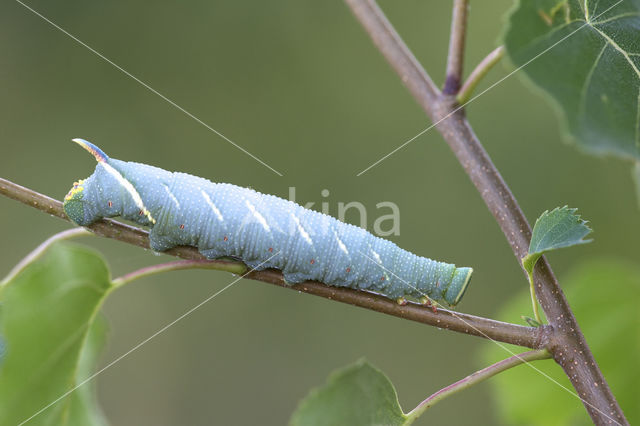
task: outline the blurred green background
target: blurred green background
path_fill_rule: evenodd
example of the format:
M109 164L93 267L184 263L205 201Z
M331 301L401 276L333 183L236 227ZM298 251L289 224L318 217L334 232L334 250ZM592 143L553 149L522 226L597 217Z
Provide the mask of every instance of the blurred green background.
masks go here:
M294 185L298 202L330 202L330 212L336 216L338 202L361 201L369 211L368 229L384 211L375 208L380 201L394 201L401 210L400 235L390 239L417 254L475 267L474 280L458 310L490 317L527 284L499 228L438 132L431 130L359 178L356 174L431 124L342 2L286 1L108 2L31 0L28 5L285 175L281 178L19 4L5 1L0 7L0 176L60 199L75 180L90 175L95 161L70 141L74 136L89 139L115 158L143 162L285 197ZM228 424L284 424L300 399L333 370L364 356L385 372L397 388L405 412L434 391L483 366L479 351L491 343L255 282L243 280L97 377L99 399L111 423L121 425ZM578 208L595 230L593 244L550 255L559 277L575 263L602 255L638 263L639 218L627 163L588 157L562 142L558 121L549 105L513 75L467 108L471 123L532 222L543 210L567 204ZM111 295L105 309L112 332L100 365L105 365L234 279L227 273L188 270L140 280ZM394 25L438 84L442 83L449 31L450 1L381 2ZM43 240L70 225L0 196L2 232L0 276ZM495 424L499 421L485 382L438 405L416 424ZM467 70L496 47L511 0L472 2L468 35ZM104 252L115 276L166 259L118 242L94 238L82 241ZM479 90L506 75L509 69L498 65Z

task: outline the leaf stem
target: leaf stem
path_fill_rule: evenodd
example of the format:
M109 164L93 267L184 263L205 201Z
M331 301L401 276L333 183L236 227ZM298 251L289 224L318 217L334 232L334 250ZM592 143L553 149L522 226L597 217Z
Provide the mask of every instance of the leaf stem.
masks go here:
M632 170L632 177L635 184L636 194L637 199L636 199L639 210L640 208L640 161L636 161L634 166Z
M441 93L451 95L458 93L462 79L464 58L465 41L467 24L468 4L470 0L454 0L452 15L449 48L447 61L446 76L444 86Z
M529 274L530 293L533 311L535 320L540 324L542 324L542 320L539 312L538 303L536 296L535 290L535 286L533 278L533 274Z
M499 62L504 55L504 46L499 46L485 57L475 68L463 84L457 95L457 100L460 105L463 105L468 102L475 89L479 82L483 79L493 66Z
M545 349L539 349L530 351L513 356L493 364L466 377L436 392L423 401L411 411L407 415L407 420L406 425L411 424L427 410L439 402L446 398L483 381L515 366L537 360L547 359L551 358L551 354Z
M372 293L345 288L333 287L314 281L309 281L291 286L284 282L282 272L271 269L249 272L243 277L349 304L440 328L531 348L541 348L547 345L552 329L548 327L526 327L439 308L436 313L421 305L411 303L401 305L385 297ZM68 221L70 220L64 213L61 202L4 179L0 178L0 194ZM149 240L147 231L110 219L102 219L86 228L97 235L118 240L144 248L149 249ZM190 260L206 260L194 247L180 246L162 253ZM243 262L219 259L208 261L211 268L228 271L231 266L246 268Z
M170 271L189 269L212 269L230 272L237 275L241 275L247 272L248 268L243 263L235 262L230 262L224 266L214 261L208 260L178 260L145 267L134 271L117 278L112 281L113 287L117 288L140 278Z

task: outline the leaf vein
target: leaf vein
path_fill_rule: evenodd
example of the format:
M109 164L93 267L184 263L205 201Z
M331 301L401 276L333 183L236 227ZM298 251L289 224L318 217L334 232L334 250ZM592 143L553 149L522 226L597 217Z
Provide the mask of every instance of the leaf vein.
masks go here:
M591 12L594 14L592 15L596 15L600 1L599 0L595 0L594 7L593 5L593 9ZM588 12L588 6L589 0L585 0L585 4ZM587 15L587 19L588 21L588 17Z
M633 61L630 58L628 53L621 47L610 37L604 32L596 27L592 25L591 26L595 30L618 51L619 51L630 65L635 72L640 80L640 71Z
M621 19L627 17L640 17L640 13L638 12L628 12L626 13L625 13L608 18L604 19L605 20L591 22L591 25L599 25L611 22L615 20Z
M581 94L581 100L579 104L580 110L579 117L583 117L586 112L587 95L589 87L591 83L594 72L604 53L604 52L609 44L605 42L595 61L593 65L589 71L585 80Z
M587 25L587 22L581 19L576 19L570 22L566 22L554 28L550 31L544 34L532 39L526 43L523 47L529 48L535 45L539 42L543 40L551 39L553 35L569 26L574 23L579 22L583 23L579 29ZM573 31L577 33L577 30ZM548 41L551 43L551 40Z

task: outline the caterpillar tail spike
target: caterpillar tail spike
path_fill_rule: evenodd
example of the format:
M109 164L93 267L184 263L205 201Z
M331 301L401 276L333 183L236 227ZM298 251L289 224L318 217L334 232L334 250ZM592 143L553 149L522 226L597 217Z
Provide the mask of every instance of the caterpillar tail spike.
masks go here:
M93 144L81 138L75 138L71 140L76 143L93 155L98 162L105 162L109 160L109 158L100 148Z

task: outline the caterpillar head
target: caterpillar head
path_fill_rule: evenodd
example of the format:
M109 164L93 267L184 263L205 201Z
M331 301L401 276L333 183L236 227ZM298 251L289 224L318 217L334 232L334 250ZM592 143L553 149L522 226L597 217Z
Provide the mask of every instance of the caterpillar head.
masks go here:
M83 195L85 180L81 180L74 182L73 186L64 198L63 208L68 217L74 222L84 226L84 200L83 202L84 193Z
M63 208L68 217L74 222L81 226L85 226L90 224L99 218L96 211L91 195L95 172L89 178L75 182L72 187L64 198ZM108 160L108 156L96 146L87 141L78 138L73 140L88 151L95 157L99 164L104 163Z
M104 217L123 216L137 221L145 226L156 222L144 205L138 192L131 182L122 175L124 162L109 158L100 148L85 140L77 138L73 140L93 155L98 163L93 174L86 179L75 182L73 186L64 198L63 208L68 217L74 222L82 226L86 226Z

